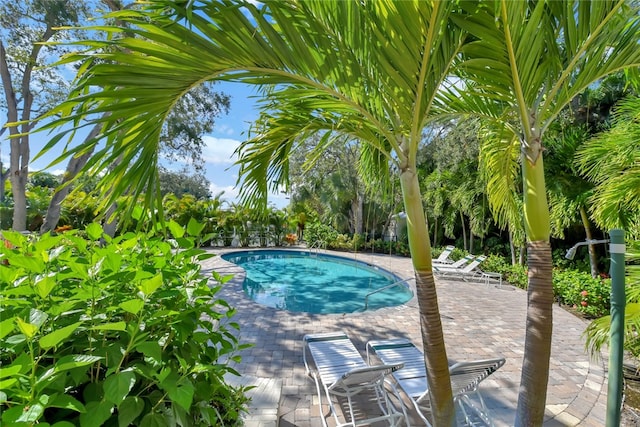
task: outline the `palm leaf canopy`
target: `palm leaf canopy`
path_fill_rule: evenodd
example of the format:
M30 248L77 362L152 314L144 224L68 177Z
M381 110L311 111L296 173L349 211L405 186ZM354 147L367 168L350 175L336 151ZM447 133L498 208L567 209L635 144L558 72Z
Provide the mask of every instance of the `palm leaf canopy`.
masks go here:
M517 145L532 163L536 162L543 148L543 134L564 108L568 107L572 99L602 78L617 71L640 65L640 15L637 2L616 1L517 1L500 0L493 2L461 2L462 11L451 18L471 35L463 48L463 59L456 69L463 84L450 86L447 103L452 110L479 115L495 125L488 135L483 144L481 155L487 176L491 207L500 224L513 221L513 194L517 194L516 188L518 168L509 163L518 162Z
M157 170L159 135L165 119L178 100L193 87L211 79L257 84L261 89L263 114L253 132L254 137L242 146L240 163L244 177L243 194L249 202L264 198L268 190L287 182L288 153L302 137L320 132L329 144L336 135L347 135L369 144L362 164L375 166L391 160L401 165L414 160L422 129L443 104L438 99L438 87L447 75L461 43L461 36L449 19L453 2L421 1L330 2L289 0L260 4L230 0L181 2L155 0L147 10L112 13L121 26L95 26L88 30L108 33L108 39L76 42L81 51L73 53L60 62L81 62L72 97L51 111L49 117L62 116L47 124L45 129L74 125L57 134L45 148L45 152L84 126L104 125L102 133L92 140L77 146L67 142L67 149L54 163L101 146L85 171L95 174L110 170L98 187L110 196L103 199L104 206L114 201L118 194L145 195L148 204L158 200Z

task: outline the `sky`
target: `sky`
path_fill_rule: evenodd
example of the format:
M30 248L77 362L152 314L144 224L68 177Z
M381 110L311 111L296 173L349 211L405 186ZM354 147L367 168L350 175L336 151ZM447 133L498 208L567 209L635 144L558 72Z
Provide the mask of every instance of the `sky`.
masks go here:
M221 115L215 120L215 126L212 132L204 137L206 147L202 150L205 163L205 176L209 180L211 192L214 196L223 191L221 199L229 203L240 202L237 198L239 191L235 186L238 176L238 167L232 164L237 160L233 153L238 146L247 136L250 126L259 116L255 103L255 91L251 86L238 83L231 83L223 82L215 85L214 89L230 96L230 106L229 113ZM286 194L269 194L268 203L278 208L282 208L290 204ZM32 154L32 159L43 144L47 136L42 134L35 134L31 136ZM55 156L51 154L30 164L30 170L43 170ZM7 166L9 161L9 148L8 141L3 141L1 149L2 160ZM53 173L62 173L66 164L45 170ZM181 165L175 165L175 170L179 170ZM172 169L171 164L167 164L168 169ZM82 139L79 134L77 138Z

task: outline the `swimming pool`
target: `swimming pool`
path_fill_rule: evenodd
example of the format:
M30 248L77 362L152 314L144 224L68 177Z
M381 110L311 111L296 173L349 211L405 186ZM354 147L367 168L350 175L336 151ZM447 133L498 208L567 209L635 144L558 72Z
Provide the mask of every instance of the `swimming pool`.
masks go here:
M243 286L244 292L252 299L261 304L282 310L320 314L347 313L400 305L410 300L413 295L406 282L393 286L389 286L402 280L389 272L362 262L338 256L312 253L307 251L281 250L236 251L220 256L225 260L240 266L247 272Z

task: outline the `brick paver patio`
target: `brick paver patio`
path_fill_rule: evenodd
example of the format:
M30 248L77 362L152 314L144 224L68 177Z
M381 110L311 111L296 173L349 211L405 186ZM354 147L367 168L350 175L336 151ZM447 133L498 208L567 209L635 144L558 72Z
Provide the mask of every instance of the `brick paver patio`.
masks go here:
M322 426L314 382L305 375L302 359L302 338L304 334L339 330L347 333L364 356L366 342L371 339L401 337L410 339L420 347L421 339L417 305L415 298L405 305L362 313L325 315L286 312L266 307L251 301L242 291L243 269L215 257L203 263L203 270L236 275L222 289L220 296L239 310L234 320L240 324L240 340L255 346L242 352L242 363L235 367L243 376L281 380L282 387L277 412L266 411L271 418L251 417L246 426L317 427ZM523 354L526 305L526 292L508 285L500 288L479 283L437 280L437 286L448 357L452 362L499 356L506 357L506 365L481 384L483 394L497 426L513 426ZM604 426L607 388L604 358L592 360L586 352L581 335L588 323L557 306L554 310L554 327L545 426ZM369 263L391 271L404 278L413 277L411 259L387 255L334 253Z

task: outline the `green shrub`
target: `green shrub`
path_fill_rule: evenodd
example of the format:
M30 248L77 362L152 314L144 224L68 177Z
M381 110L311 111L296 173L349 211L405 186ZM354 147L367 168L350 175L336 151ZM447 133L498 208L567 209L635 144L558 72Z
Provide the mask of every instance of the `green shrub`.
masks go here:
M594 318L603 316L609 313L610 305L610 301L611 283L610 279L594 278L588 273L574 270L559 270L555 269L553 273L553 280L554 294L559 303L575 307L579 311L590 317Z
M483 271L501 273L505 281L512 285L523 289L527 289L528 283L528 271L526 266L517 265L513 265L503 256L491 254L483 262L480 267Z
M328 248L338 240L338 232L333 227L317 222L314 222L306 224L304 234L306 242L310 246L325 248Z
M229 387L224 380L225 373L235 373L228 363L238 360L237 351L243 348L235 336L237 325L230 320L236 311L215 296L220 287L209 288L207 278L201 275L198 261L210 256L194 246L201 226L192 221L185 230L175 223L168 224L174 239L170 241L152 234L130 233L111 240L98 224L90 224L86 229L87 240L75 232L31 238L12 232L3 233L9 244L0 246L0 320L0 409L3 425L108 426L186 426L237 425L240 412L246 403L245 389Z

